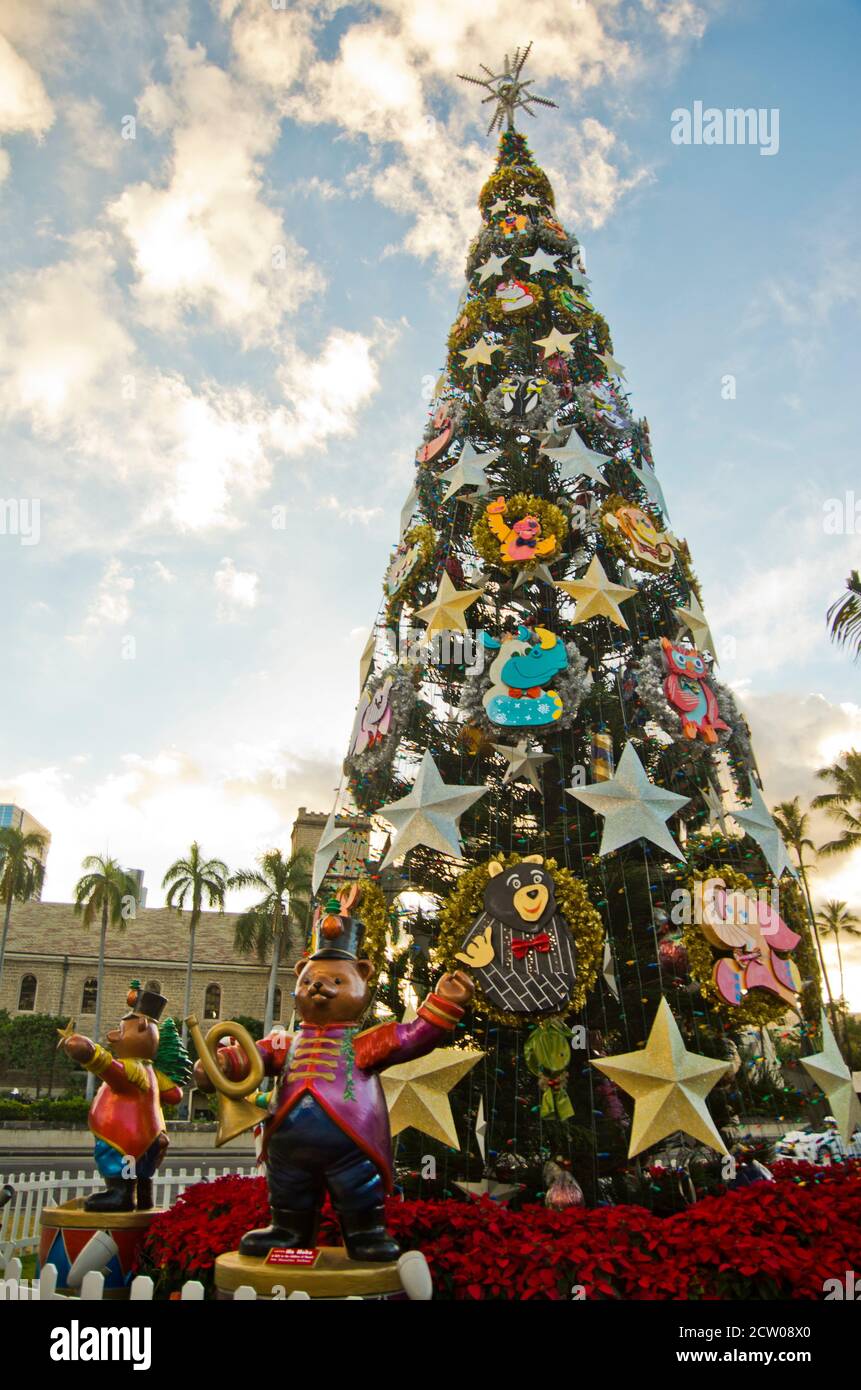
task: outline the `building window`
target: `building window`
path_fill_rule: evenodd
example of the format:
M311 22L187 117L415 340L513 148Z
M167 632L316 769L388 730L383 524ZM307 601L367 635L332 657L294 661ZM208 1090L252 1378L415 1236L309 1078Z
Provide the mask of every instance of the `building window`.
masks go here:
M88 977L84 982L81 1001L80 1012L83 1014L95 1014L97 1002L98 984L96 977Z
M282 991L280 987L276 987L274 991L273 1004L273 1019L276 1023L281 1020L282 997Z
M35 1006L37 987L37 980L35 976L30 973L22 977L19 991L18 1006L18 1011L33 1011Z
M216 984L210 984L207 988L205 993L204 1010L204 1018L207 1020L216 1020L220 1018L221 1012L221 998L222 994L221 987Z

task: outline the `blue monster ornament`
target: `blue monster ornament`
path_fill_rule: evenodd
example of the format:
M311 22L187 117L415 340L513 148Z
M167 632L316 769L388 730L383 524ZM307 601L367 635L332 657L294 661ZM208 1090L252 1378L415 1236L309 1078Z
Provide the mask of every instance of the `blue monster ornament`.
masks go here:
M491 723L504 727L532 727L552 724L562 716L563 702L557 692L548 688L556 675L568 667L568 656L563 640L541 626L532 629L521 625L516 638L508 637L501 642L484 634L484 647L498 652L490 668L491 685L483 699L485 711Z

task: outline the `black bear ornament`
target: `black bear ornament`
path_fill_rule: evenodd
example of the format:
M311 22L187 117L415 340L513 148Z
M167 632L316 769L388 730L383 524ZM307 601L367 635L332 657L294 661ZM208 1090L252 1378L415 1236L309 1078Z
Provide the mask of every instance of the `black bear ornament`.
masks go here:
M533 1016L563 1011L570 1001L576 978L575 949L569 926L557 908L555 884L540 855L532 855L505 869L497 860L489 864L490 878L484 891L484 910L464 939L456 958L469 966L484 999L495 1008L518 1015Z

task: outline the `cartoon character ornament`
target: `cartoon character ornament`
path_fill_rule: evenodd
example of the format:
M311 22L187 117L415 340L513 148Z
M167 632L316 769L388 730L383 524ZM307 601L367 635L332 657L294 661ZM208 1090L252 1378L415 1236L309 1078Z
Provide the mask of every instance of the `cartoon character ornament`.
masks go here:
M542 536L541 520L538 516L528 514L516 520L509 526L505 519L508 503L503 496L489 502L486 512L489 527L499 542L499 559L505 564L522 564L553 555L559 550L556 535Z
M566 920L558 910L554 880L540 855L532 855L506 869L497 860L489 864L490 877L483 896L484 910L465 937L457 959L468 965L483 996L493 1007L523 1017L562 1012L569 1003L576 980L575 946Z
M426 439L416 452L416 461L420 464L430 463L444 453L452 441L462 415L462 407L457 400L443 400L437 405L426 432Z
M547 688L559 673L565 671L568 665L568 655L564 642L554 634L540 627L531 631L521 626L517 637L508 636L498 645L494 639L485 637L485 647L498 646L498 653L490 668L490 686L482 701L489 721L501 727L531 727L552 724L562 716L564 702L556 690Z
M740 1005L746 993L753 989L765 989L778 996L791 1008L798 1011L802 982L799 970L794 961L775 952L792 952L802 939L782 919L772 898L777 895L749 894L740 890L728 892L721 880L710 882L702 893L701 932L711 944L722 949L732 948L732 957L722 957L714 966L713 982L722 998L732 1005Z
M533 307L536 302L528 283L513 279L499 283L495 293L496 301L503 313L508 314Z
M622 542L622 549L636 563L649 569L664 571L671 569L674 563L676 542L669 532L661 529L650 515L637 505L627 503L618 498L610 498L602 515L602 525L607 532Z
M392 713L390 698L394 678L388 675L376 689L370 690L366 687L361 695L348 757L359 755L369 748L374 748L381 743L391 727Z
M265 1259L274 1248L307 1249L315 1247L321 1211L327 1192L337 1213L349 1259L379 1263L395 1260L401 1251L386 1229L385 1196L392 1190L393 1162L389 1117L379 1072L424 1056L449 1040L474 992L473 980L461 970L443 975L410 1022L380 1024L363 1029L362 1022L370 1003L374 964L364 955L364 927L356 917L343 916L337 936L296 965L296 1012L300 1022L296 1033L269 1036L255 1045L267 1075L278 1078L265 1129L262 1152L266 1168L272 1219L270 1226L245 1233L239 1245L240 1254ZM242 1081L249 1073L249 1059L239 1044L218 1048L217 1065L229 1080ZM213 1080L198 1062L194 1077L203 1090L213 1090Z
M707 744L718 744L720 731L729 732L729 727L719 716L717 700L708 679L709 673L703 656L695 649L673 645L666 637L661 637L661 644L664 667L667 673L663 684L664 692L668 701L678 713L684 736L692 740L700 736Z
M521 426L533 431L540 428L558 411L562 398L559 387L548 371L534 374L511 373L489 392L484 403L486 412L492 423L502 428L512 429Z
M499 232L507 238L519 235L530 227L530 220L527 214L510 212L498 220L496 227Z

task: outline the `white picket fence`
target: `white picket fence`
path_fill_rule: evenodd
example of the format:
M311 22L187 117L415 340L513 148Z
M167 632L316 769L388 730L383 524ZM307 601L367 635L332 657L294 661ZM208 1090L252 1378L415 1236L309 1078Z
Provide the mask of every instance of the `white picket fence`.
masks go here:
M46 1205L58 1205L76 1197L85 1197L104 1186L103 1180L94 1169L88 1172L81 1169L75 1174L68 1172L36 1172L0 1175L0 1189L7 1184L13 1188L13 1197L0 1211L0 1267L17 1255L33 1252L38 1249L41 1212ZM198 1168L189 1171L184 1168L156 1174L154 1180L154 1200L157 1207L169 1207L183 1190L197 1182L226 1175L228 1169ZM239 1176L252 1176L259 1171L250 1166L228 1170Z
M72 1301L72 1296L57 1293L57 1269L49 1263L41 1270L39 1278L24 1281L22 1260L14 1258L8 1261L0 1279L3 1287L0 1291L0 1311L5 1303L19 1301ZM73 1301L103 1301L105 1282L103 1273L91 1270L83 1278L79 1294ZM129 1297L133 1301L152 1301L154 1297L154 1282L149 1276L139 1275L131 1281ZM181 1286L180 1301L204 1301L206 1296L204 1286L198 1280L188 1280ZM240 1286L233 1294L234 1301L257 1301L258 1295L251 1286ZM310 1295L304 1291L295 1291L286 1296L286 1300L310 1300ZM347 1301L363 1301L351 1295Z

